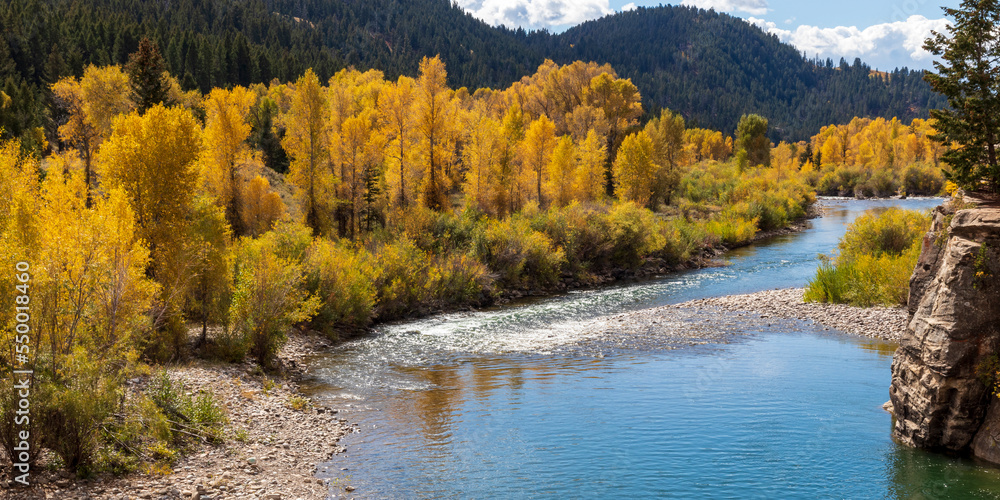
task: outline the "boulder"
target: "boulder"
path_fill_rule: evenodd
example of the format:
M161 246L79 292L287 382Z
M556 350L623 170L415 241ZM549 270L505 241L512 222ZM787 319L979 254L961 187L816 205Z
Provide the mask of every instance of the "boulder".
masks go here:
M958 452L968 451L983 422L991 399L989 390L980 379L979 372L987 359L997 354L1000 343L1000 301L996 300L1000 291L1000 270L995 269L1000 248L1000 209L988 207L952 211L946 207L935 212L931 230L924 238L922 252L911 280L908 308L912 315L893 360L890 393L895 419L893 433L900 443L925 449Z

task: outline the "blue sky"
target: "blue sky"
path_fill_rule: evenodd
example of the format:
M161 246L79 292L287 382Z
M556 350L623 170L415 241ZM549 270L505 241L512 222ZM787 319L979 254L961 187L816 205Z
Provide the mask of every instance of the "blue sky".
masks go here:
M923 39L933 30L942 31L947 23L940 6L958 7L958 0L846 0L815 2L787 0L681 0L682 4L708 8L742 17L804 51L811 57L817 55L837 61L842 56L850 61L857 57L880 70L904 66L930 70L932 59L921 47ZM638 5L653 6L661 3L641 0L457 0L459 5L490 24L531 29L545 28L557 32L579 23Z

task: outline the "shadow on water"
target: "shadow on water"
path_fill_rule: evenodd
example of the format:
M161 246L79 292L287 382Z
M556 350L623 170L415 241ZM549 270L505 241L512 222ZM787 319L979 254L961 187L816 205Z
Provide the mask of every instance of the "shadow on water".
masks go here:
M783 236L728 254L729 267L697 270L646 281L531 300L490 310L444 315L380 327L373 333L311 360L311 395L337 408L362 429L341 442L348 450L320 468L319 475L358 488L349 495L370 498L510 497L555 498L591 496L632 497L663 496L729 498L994 498L1000 482L996 469L900 447L890 440L891 417L884 411L893 345L819 331L804 324L766 329L711 317L684 317L685 323L725 324L728 342L682 347L675 343L647 342L608 347L597 331L587 331L588 319L705 297L803 285L815 270L818 254L833 252L846 223L867 209L896 205L928 210L939 200L894 200L890 201L823 201L825 215L803 233ZM346 493L333 488L332 498Z

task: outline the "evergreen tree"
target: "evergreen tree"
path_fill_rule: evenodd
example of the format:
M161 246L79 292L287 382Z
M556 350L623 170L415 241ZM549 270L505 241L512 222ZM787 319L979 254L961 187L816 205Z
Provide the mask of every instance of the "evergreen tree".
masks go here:
M133 99L141 115L157 104L169 105L168 83L164 75L166 68L165 63L155 43L144 37L140 42L138 50L130 55L126 70L129 76Z
M944 153L941 159L952 167L950 174L953 180L967 188L978 188L982 180L994 192L1000 190L1000 164L998 160L997 143L1000 132L1000 2L993 0L964 0L959 9L945 8L945 12L955 20L947 28L951 37L934 31L923 47L942 60L934 62L937 73L929 73L924 77L935 91L947 96L950 108L931 110L931 116L937 120L936 128L941 132L935 138L948 145L961 145Z

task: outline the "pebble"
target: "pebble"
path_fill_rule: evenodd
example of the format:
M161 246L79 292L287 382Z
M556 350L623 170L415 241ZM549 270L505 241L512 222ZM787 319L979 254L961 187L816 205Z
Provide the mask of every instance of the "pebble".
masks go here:
M756 314L763 318L777 318L797 320L810 320L820 325L851 334L890 341L898 341L905 330L909 315L904 307L861 307L839 304L817 303L813 302L807 303L802 300L805 288L786 288L746 294L695 300L667 307L684 308L715 307L729 312L743 312Z

